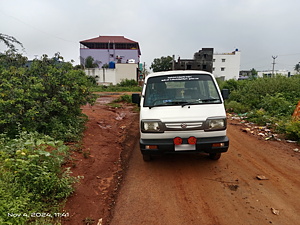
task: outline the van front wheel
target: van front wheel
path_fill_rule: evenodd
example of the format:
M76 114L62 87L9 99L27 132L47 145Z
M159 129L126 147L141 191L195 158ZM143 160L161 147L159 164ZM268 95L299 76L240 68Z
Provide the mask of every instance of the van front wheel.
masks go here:
M209 156L209 158L213 160L217 160L220 159L221 155L221 153L210 153Z

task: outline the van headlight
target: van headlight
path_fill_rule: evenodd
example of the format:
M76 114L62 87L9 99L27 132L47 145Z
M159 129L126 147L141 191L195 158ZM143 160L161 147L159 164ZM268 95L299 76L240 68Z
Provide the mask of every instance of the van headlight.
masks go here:
M221 117L214 117L216 118L210 117L212 118L207 118L206 122L205 123L205 131L214 131L225 130L227 126L226 119L227 118Z
M151 133L153 132L158 133L162 133L164 132L164 128L163 123L159 120L142 120L141 123L141 131L144 133L151 132Z

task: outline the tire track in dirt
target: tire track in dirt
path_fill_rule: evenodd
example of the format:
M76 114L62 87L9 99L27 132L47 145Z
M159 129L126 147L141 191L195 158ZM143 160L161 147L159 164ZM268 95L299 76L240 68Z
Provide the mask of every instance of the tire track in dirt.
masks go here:
M120 103L120 107L116 108L105 105L117 97L115 96L102 96L94 106L87 105L82 107L82 111L87 115L89 120L86 125L87 129L85 130L83 139L80 147L71 153L69 162L65 166L70 168L74 176L82 176L81 180L75 187L75 192L68 198L64 209L70 216L62 219L62 224L69 225L108 224L108 221L111 216L111 210L114 206L116 196L118 192L128 160L136 141L135 138L138 134L138 114L133 112L133 106Z

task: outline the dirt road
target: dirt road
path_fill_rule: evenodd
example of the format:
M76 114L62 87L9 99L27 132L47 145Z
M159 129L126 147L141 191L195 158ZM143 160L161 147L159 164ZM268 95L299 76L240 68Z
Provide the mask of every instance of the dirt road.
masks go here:
M166 155L147 163L143 161L137 145L135 147L129 163L129 167L119 194L110 225L178 225L193 225L238 225L242 224L251 225L271 224L282 225L294 225L300 223L300 153L292 151L298 146L284 142L259 140L256 136L241 132L241 126L229 121L228 135L230 139L230 151L223 155L219 161L211 161L204 155ZM256 176L267 179L260 180Z
M284 142L259 140L257 136L242 131L242 126L238 122L229 120L228 135L230 139L230 145L229 152L223 154L219 161L211 161L204 155L167 155L156 159L149 163L144 163L138 148L138 114L132 112L132 106L124 105L118 108L107 106L115 97L109 96L101 96L95 106L84 106L83 111L89 118L82 143L82 148L73 153L70 161L66 166L71 168L74 175L83 177L80 183L76 185L76 189L74 193L68 200L64 209L70 216L62 221L64 225L142 225L183 225L228 225L259 225L263 224L292 225L300 224L300 177L300 153L292 151L300 146ZM258 175L265 176L268 180L257 180Z

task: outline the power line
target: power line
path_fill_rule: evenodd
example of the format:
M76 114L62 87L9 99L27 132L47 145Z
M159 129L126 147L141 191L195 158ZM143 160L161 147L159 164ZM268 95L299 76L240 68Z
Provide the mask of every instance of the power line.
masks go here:
M10 17L21 23L34 29L49 36L52 36L54 38L59 39L66 42L76 43L78 43L70 40L67 40L63 38L57 36L49 33L33 26L27 23L26 23L19 19L13 16L3 12L1 9L0 12L6 16Z

